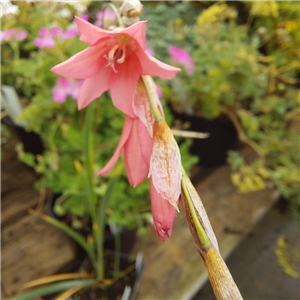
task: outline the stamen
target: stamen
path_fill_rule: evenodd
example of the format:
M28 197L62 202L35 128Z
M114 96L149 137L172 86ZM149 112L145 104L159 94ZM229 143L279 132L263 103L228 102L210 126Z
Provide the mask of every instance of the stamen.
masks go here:
M125 60L125 55L126 55L125 51L126 47L122 47L124 48L121 50L122 55L118 60L117 58L117 63L122 64Z

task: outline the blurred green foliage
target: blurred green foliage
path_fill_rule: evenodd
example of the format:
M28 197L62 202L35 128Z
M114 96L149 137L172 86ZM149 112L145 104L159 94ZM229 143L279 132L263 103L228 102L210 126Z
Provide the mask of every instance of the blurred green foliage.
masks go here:
M241 142L253 148L257 155L255 160L249 163L237 152L230 152L229 159L233 171L232 180L241 192L249 192L267 188L277 188L290 203L294 212L298 212L300 207L299 191L300 191L299 106L300 59L299 55L300 31L299 24L300 14L298 2L289 1L258 1L248 2L236 1L232 2L218 1L186 1L181 3L172 2L147 5L143 17L151 21L147 35L150 45L154 50L156 57L172 64L176 63L169 56L167 50L170 45L183 48L189 52L195 64L195 71L190 77L179 63L182 70L173 81L161 83L164 94L164 100L170 102L173 110L177 112L212 119L224 115L232 121L236 128ZM163 18L159 17L158 12L163 14Z

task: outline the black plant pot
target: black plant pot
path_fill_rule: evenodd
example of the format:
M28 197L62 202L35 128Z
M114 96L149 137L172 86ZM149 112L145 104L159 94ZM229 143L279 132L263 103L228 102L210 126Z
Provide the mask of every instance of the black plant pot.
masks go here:
M10 117L6 116L3 120L3 122L14 130L19 138L23 145L24 151L33 154L33 155L42 154L44 150L44 147L41 139L39 135L38 135L34 132L28 132L22 127L17 125L12 121Z
M191 116L183 115L183 120L191 124L188 130L199 132L208 133L210 137L203 139L193 139L193 142L190 148L190 153L194 155L198 155L200 158L200 166L211 167L218 166L226 163L227 157L227 152L230 150L234 150L238 149L239 144L237 131L231 121L227 118L222 116L222 117L213 120L209 120L202 118Z

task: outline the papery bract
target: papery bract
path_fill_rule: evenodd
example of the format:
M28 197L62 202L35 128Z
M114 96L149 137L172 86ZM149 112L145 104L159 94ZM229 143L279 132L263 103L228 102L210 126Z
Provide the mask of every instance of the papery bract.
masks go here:
M102 93L110 89L112 100L115 106L126 114L133 118L137 117L134 110L134 95L138 80L141 75L152 75L167 79L173 78L180 69L172 67L157 60L145 52L145 31L146 21L139 22L123 30L111 31L107 31L99 28L79 18L76 18L77 25L80 33L80 40L91 46L83 50L66 61L54 67L51 71L61 76L72 78L85 79L84 83L79 92L78 106L79 110L85 107L96 98L102 95Z
M166 238L171 236L173 224L177 211L173 205L172 205L166 200L162 198L161 194L159 194L153 184L152 178L150 178L150 191L151 203L151 207L153 218L153 224L156 230L157 235L161 238L162 241L165 241ZM177 200L176 205L179 204Z
M155 137L150 164L149 177L151 176L154 186L157 192L161 194L162 198L166 200L177 209L177 204L181 191L181 180L182 176L181 169L181 159L179 149L177 144L168 126L164 120L156 123L156 132Z

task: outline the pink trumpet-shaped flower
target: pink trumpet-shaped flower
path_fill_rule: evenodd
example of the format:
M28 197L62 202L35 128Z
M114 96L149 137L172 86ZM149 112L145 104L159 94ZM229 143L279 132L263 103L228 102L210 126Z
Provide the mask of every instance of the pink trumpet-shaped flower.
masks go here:
M126 171L128 179L130 184L135 187L142 183L147 177L149 170L150 159L153 145L153 140L150 136L144 124L137 118L133 120L130 116L126 116L122 133L120 141L114 154L110 160L103 169L99 172L98 176L103 176L110 172L116 163L122 151L124 151L124 158Z
M78 108L81 109L85 107L104 92L110 90L113 103L119 109L132 118L136 118L134 103L134 95L138 80L141 75L147 75L158 76L165 79L171 79L181 70L168 65L161 62L145 52L145 33L146 21L136 23L126 29L113 31L104 30L76 17L76 21L80 35L80 40L90 46L86 49L78 53L66 61L52 68L51 71L63 77L72 78L85 79L79 93Z
M157 235L158 235L164 243L166 237L170 237L172 232L173 223L176 216L177 210L169 202L162 198L161 194L159 194L154 186L152 179L150 177L150 189L151 203L151 207L153 218L153 224L156 230ZM177 203L178 205L178 200Z

